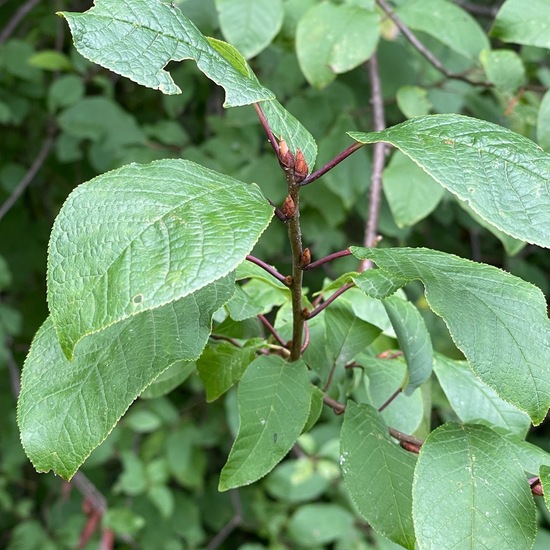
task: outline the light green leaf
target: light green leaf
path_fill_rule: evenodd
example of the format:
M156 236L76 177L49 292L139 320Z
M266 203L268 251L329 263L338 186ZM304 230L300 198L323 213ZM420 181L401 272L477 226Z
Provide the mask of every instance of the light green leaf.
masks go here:
M475 377L465 361L457 361L438 354L435 359L434 370L441 386L447 397L452 408L463 423L482 423L491 427L500 427L521 438L525 437L530 426L529 417L525 414L501 399L495 391Z
M363 371L366 376L365 382L370 400L369 404L378 410L397 390L403 387L403 383L407 376L407 366L404 360L398 356L392 359L382 359L370 356L365 353L356 358L357 363L363 367ZM417 391L408 396L401 393L390 402L380 414L386 424L405 433L412 434L418 429L422 421L424 413L424 406L421 392Z
M515 93L520 86L525 83L525 68L523 62L518 54L511 50L500 49L498 50L483 50L480 55L480 60L488 78L499 89L510 94Z
M77 50L88 59L144 86L159 90L166 94L182 93L164 67L172 60L194 59L199 69L209 78L224 88L226 95L224 106L228 107L253 103L274 98L272 92L247 78L230 64L213 48L192 22L185 17L178 8L158 0L96 0L95 5L85 13L60 12L68 22Z
M369 405L358 405L348 400L341 433L340 447L341 451L340 462L344 481L351 497L361 514L374 530L406 548L412 550L416 547L412 519L412 486L416 457L400 448L390 437L386 426L378 413Z
M354 518L351 512L336 504L324 503L313 503L300 506L290 519L288 525L288 535L294 543L302 547L316 547L328 545L332 542L344 537L352 529L354 522Z
M539 476L542 486L544 495L544 499L547 509L550 510L550 466L541 465L539 472Z
M255 56L270 44L281 28L284 14L282 0L216 0L216 6L219 16L219 21L222 32L227 41L233 44L247 59Z
M539 470L541 465L545 465L550 466L550 454L539 447L533 444L513 436L509 438L507 435L506 439L512 446L517 458L525 472L532 475L536 474Z
M250 346L240 348L228 342L222 342L207 347L197 362L197 368L206 390L206 398L209 403L222 395L234 385L240 378L250 363L254 360L256 347Z
M226 275L238 265L250 251L272 217L272 209L255 185L248 185L188 161L180 160L164 160L145 165L129 165L97 177L75 189L70 195L55 222L50 239L48 270L48 300L53 321L64 353L70 358L77 342L83 337L143 311L153 309L188 295Z
M402 277L397 276L392 272L382 269L369 269L355 276L352 275L352 279L359 289L372 298L380 300L392 295L407 284L408 280Z
M140 399L153 399L167 394L180 385L192 374L196 372L196 364L192 361L178 361L172 365L158 376L140 395Z
M324 2L313 7L304 14L298 23L296 35L296 49L298 60L304 74L309 82L318 88L324 88L335 79L336 74L347 72L361 64L371 56L377 45L379 37L379 14L358 7L347 5L335 5L328 2Z
M351 361L356 355L362 351L376 339L382 331L379 328L363 320L356 316L352 308L347 304L335 302L328 307L325 311L326 341L326 353L329 359L338 366L342 367Z
M454 114L445 114L415 118L378 133L365 133L349 132L350 137L362 143L387 142L393 144L420 166L444 187L469 204L476 213L503 231L519 239L550 248L550 156L545 153L532 141L507 129L488 122Z
M406 358L408 373L407 383L403 390L405 395L409 396L419 387L427 381L431 375L433 363L433 352L431 340L424 321L418 310L411 302L403 300L395 296L391 296L382 301L396 334L400 346Z
M422 447L415 472L413 490L413 511L416 536L421 550L439 550L443 548L465 549L478 548L490 549L503 548L510 549L531 548L536 535L536 514L535 507L525 475L512 450L505 439L485 426L448 423L438 428L430 434Z
M51 318L46 321L35 337L23 369L21 393L18 404L18 419L22 443L27 454L38 471L45 472L51 470L69 480L88 456L107 436L120 418L140 393L175 361L197 359L210 335L212 314L229 299L233 290L232 277L227 277L209 285L190 296L129 318L83 340L76 351L72 363L68 362L59 345Z
M371 259L382 269L397 277L410 280L420 279L425 287L427 301L433 311L443 318L457 347L464 353L476 375L499 394L501 398L529 414L535 425L543 420L550 405L550 322L547 316L544 296L538 288L499 269L428 249L369 249L350 247L351 252L360 259Z
M550 48L550 5L547 0L530 0L527 6L524 0L507 0L500 9L496 17L495 22L490 32L491 36L499 39L504 42L508 42L544 48Z
M72 69L72 64L69 58L64 54L55 50L43 50L32 55L27 61L29 65L45 70L55 71L68 70Z
M383 173L383 189L395 221L398 227L404 227L411 226L428 216L438 205L445 192L442 186L438 184L435 180L408 157L397 150L392 156L390 162Z
M309 415L312 389L305 364L301 362L288 363L278 356L271 355L259 357L249 365L239 384L238 396L240 427L226 464L221 472L219 490L223 491L252 483L267 474L289 451L302 431Z
M476 60L481 50L488 49L490 45L485 33L476 21L464 10L447 0L407 0L396 10L396 14L412 29L423 32L432 36L456 52L472 60Z
M402 113L408 118L426 115L432 110L433 106L428 97L427 90L417 86L406 85L399 88L396 95L397 104Z

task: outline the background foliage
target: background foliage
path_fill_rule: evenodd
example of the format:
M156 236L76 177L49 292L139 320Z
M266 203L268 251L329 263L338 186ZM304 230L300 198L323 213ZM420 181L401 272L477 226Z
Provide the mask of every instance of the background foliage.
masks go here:
M279 205L287 194L278 166L250 106L223 111L223 90L204 78L192 62L168 66L181 95L164 95L117 76L87 61L74 50L65 21L53 15L59 10L84 11L91 3L61 1L0 2L0 233L0 406L5 420L0 427L0 546L11 548L74 548L97 517L91 503L107 504L104 526L113 530L120 548L209 548L389 548L397 548L357 519L353 504L340 476L339 433L342 419L325 410L318 425L300 439L287 458L259 484L218 494L219 473L228 455L238 426L235 388L216 401L206 404L228 388L208 388L207 395L192 366L174 365L142 395L104 443L85 461L81 475L68 485L52 475L36 475L22 451L14 416L20 369L32 337L47 316L45 279L47 239L54 219L70 191L80 183L123 164L182 157L248 182L256 181L269 198ZM393 3L400 18L454 75L467 72L469 78L490 84L480 87L435 69L368 0L325 1L309 0L187 0L177 5L206 35L222 38L234 44L246 57L262 83L308 128L319 144L319 165L351 144L345 131L373 129L368 76L364 63L375 50L378 55L387 126L427 113L462 113L502 125L528 137L550 152L550 114L548 36L550 9L545 2L532 2L532 24L512 25L524 16L520 1L508 0L494 23L500 2L449 2L445 0L404 0ZM393 152L384 173L384 194L378 231L388 245L428 247L504 268L549 292L550 255L541 248L525 244L488 225L399 152ZM363 241L372 160L368 150L360 150L302 195L302 225L315 258ZM432 402L431 427L455 417L453 371L443 359L436 364L430 392L424 391L399 428L423 438L430 428L422 402ZM284 269L290 255L282 224L271 224L255 248L255 254ZM461 359L443 323L429 311L419 287L407 287L428 325L436 351ZM357 267L357 260L349 256L308 275L308 286L321 289L325 277L333 278ZM373 358L363 359L370 383L362 390L377 408L388 396L387 380L377 380ZM219 343L237 379L254 353L254 340L242 351ZM261 336L261 326L248 320L223 327L229 337ZM550 519L545 506L538 502L540 528L535 548L548 548ZM247 293L268 293L271 304L283 303L284 288L269 288L254 279L247 286ZM522 436L530 423L512 409L507 418L495 419ZM528 440L550 451L545 423L530 432ZM203 356L196 365L202 377L222 355ZM389 329L378 342L381 352L396 345ZM351 341L370 338L369 328L358 323ZM433 437L458 437L459 425L451 424ZM481 427L466 434L474 442L488 438ZM96 531L82 547L96 548L100 537ZM353 429L355 409L346 418L344 428ZM424 517L429 518L430 502L420 500ZM469 392L483 391L471 376ZM342 311L330 311L336 327ZM228 485L233 473L225 471Z

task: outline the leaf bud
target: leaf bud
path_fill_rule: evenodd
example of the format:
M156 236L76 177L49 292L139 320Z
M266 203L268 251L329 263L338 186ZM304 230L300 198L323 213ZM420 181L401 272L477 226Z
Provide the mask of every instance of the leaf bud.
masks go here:
M298 183L304 180L308 174L309 170L307 163L303 154L301 150L297 147L296 154L296 158L294 167L295 179Z
M289 195L288 194L281 208L282 213L289 219L293 218L295 214L296 210L295 204L291 196Z
M284 167L289 168L294 168L295 160L284 139L281 138L279 142L279 160Z
M311 262L311 254L309 248L305 248L302 253L300 263L300 267L303 268L307 267Z

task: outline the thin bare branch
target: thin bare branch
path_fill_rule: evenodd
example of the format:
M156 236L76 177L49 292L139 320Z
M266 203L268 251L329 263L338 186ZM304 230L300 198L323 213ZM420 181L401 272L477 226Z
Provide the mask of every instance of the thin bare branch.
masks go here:
M364 144L356 142L343 151L333 159L316 171L312 173L303 180L300 184L302 186L308 185L325 174L353 153L361 148Z
M0 33L0 44L4 43L11 35L19 24L24 18L41 0L26 0L28 1L21 5L17 11L16 11Z
M274 151L278 158L279 156L279 147L277 139L276 139L262 110L259 103L254 103L253 106L258 116L263 128Z
M301 268L305 271L314 269L326 263L339 258L351 255L350 249L344 249L346 250L339 251L326 256Z
M463 81L475 86L487 87L491 87L492 83L485 81L478 81L470 79L467 75L453 72L448 70L443 64L417 37L394 12L386 0L375 0L377 4L395 24L399 29L407 40L413 45L421 55L447 78Z
M260 320L273 336L277 341L280 345L286 348L287 346L287 342L283 340L276 330L266 317L262 314L259 314L258 317Z
M306 316L307 321L308 320L316 316L333 302L337 298L346 291L351 288L355 286L354 283L348 283L344 285L339 289L326 300L319 305Z
M267 272L280 281L286 285L287 277L281 274L273 267L269 265L263 261L251 255L247 255L246 258L249 262L253 263L264 269Z

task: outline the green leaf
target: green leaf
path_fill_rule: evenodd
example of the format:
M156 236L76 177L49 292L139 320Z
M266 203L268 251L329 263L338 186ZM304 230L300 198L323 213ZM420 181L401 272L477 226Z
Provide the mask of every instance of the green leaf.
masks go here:
M323 2L308 10L299 21L296 33L296 51L301 69L309 82L317 88L324 88L335 79L336 74L344 73L356 67L368 59L374 51L377 45L379 37L379 14L361 8L348 5L335 5L328 2Z
M508 42L544 48L550 48L550 4L545 0L531 0L528 5L528 10L523 0L507 0L501 7L496 17L495 22L490 32L491 36L499 39L504 42Z
M310 383L306 366L303 362L286 363L280 356L260 356L249 365L239 385L238 396L240 427L226 464L221 472L219 490L223 491L252 483L267 474L289 451L300 434L308 418L310 408L312 387Z
M96 0L94 7L84 13L59 12L69 24L76 48L86 58L144 86L159 90L166 94L182 93L164 67L172 60L194 59L199 69L209 78L224 88L226 95L224 106L228 107L253 103L274 98L272 92L247 78L214 49L196 27L176 7L158 0L133 0L129 3L116 0ZM121 56L124 51L130 53Z
M29 65L45 70L55 71L68 70L72 69L72 64L68 57L64 54L55 50L43 50L32 55L28 60Z
M69 197L57 218L50 238L48 270L48 300L53 321L64 353L70 358L77 342L83 337L143 311L153 309L188 295L226 275L239 264L250 251L272 217L272 209L255 185L248 185L188 161L178 160L164 160L145 165L132 164L102 175L76 188Z
M192 374L196 372L196 364L192 361L178 361L172 365L158 376L140 395L140 399L153 399L167 394L180 385Z
M369 356L365 352L356 359L357 363L363 367L363 371L366 376L365 384L369 398L369 404L378 410L396 391L402 388L407 376L407 366L404 360L398 356L392 359L382 359ZM406 433L412 434L420 427L424 414L424 405L421 392L417 391L406 397L402 392L393 399L390 404L385 407L381 413L381 417L387 425Z
M221 30L226 40L234 45L247 59L255 56L270 44L281 28L284 14L282 0L216 0L216 7L218 11Z
M406 548L412 550L416 547L412 519L412 483L416 457L400 448L389 436L388 430L380 416L373 408L367 405L358 405L348 400L341 433L341 455L340 462L344 481L352 499L361 514L374 530Z
M354 517L349 511L336 504L322 503L314 503L300 506L290 519L288 525L288 535L294 543L303 547L309 547L323 545L328 545L334 541L344 537L352 528L354 523Z
M430 434L421 449L416 469L413 490L414 505L413 510L415 530L419 546L423 550L447 548L507 548L512 549L531 548L536 534L536 511L529 487L523 471L506 440L485 426L448 423L438 428Z
M438 205L445 191L434 179L406 156L399 151L395 151L383 174L383 189L395 221L398 227L404 227L411 226L428 216Z
M356 316L351 307L346 304L335 302L328 307L325 311L326 341L326 353L329 359L338 366L342 367L351 361L356 355L362 351L376 339L382 331L379 328L363 320Z
M457 347L464 353L476 375L499 394L501 398L529 414L535 425L543 420L550 405L550 322L547 316L545 299L538 288L499 269L428 249L365 249L351 246L352 253L359 259L371 259L382 269L399 278L411 280L420 279L426 288L426 299L432 310L444 320Z
M428 97L428 94L426 89L416 86L407 85L399 88L396 96L397 104L402 113L408 118L426 115L432 110L433 106Z
M550 466L541 465L539 472L539 476L542 486L544 495L544 499L547 509L550 510Z
M392 295L409 282L406 278L400 277L389 271L382 269L369 269L356 276L352 276L352 279L359 289L372 298L380 300Z
M525 414L501 399L495 391L475 377L465 361L457 361L438 354L435 359L434 370L441 386L447 397L452 408L462 422L467 423L482 423L491 427L500 427L521 438L525 437L530 426L529 417Z
M423 32L432 36L456 52L471 60L476 60L481 50L488 49L490 45L485 33L476 21L464 10L447 0L437 0L437 4L432 0L407 0L396 10L396 14L412 29Z
M525 80L525 67L519 55L515 52L511 50L500 49L495 51L487 50L483 50L480 55L480 60L488 78L499 89L510 94L515 93L520 86L524 84Z
M394 295L383 300L383 304L397 336L398 341L406 359L408 371L408 381L403 390L405 395L411 395L414 391L428 380L432 372L433 360L433 352L431 340L424 321L418 310L411 302L403 300Z
M233 278L227 277L209 285L190 296L129 318L83 340L70 364L62 352L51 319L46 321L35 337L23 369L21 392L18 405L18 420L24 449L37 470L45 472L51 470L69 480L87 457L107 436L120 418L140 393L175 361L197 359L205 345L211 330L211 317L229 298L233 290Z
M550 248L550 195L548 182L550 178L550 156L545 153L532 141L498 125L460 115L445 114L415 118L381 132L373 133L349 132L350 137L362 143L387 142L393 144L420 166L438 182L462 200L467 202L475 212L498 228L516 238Z
M254 359L257 346L249 346L242 348L237 347L229 342L222 342L207 347L197 362L197 368L206 390L206 398L208 402L215 400L237 383L248 366Z

